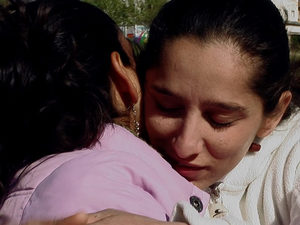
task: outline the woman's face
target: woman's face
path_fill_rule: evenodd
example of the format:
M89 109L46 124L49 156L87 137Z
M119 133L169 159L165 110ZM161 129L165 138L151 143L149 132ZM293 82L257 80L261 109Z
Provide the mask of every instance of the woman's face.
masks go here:
M163 51L160 65L147 71L145 87L145 124L151 145L158 150L170 161L172 165L181 175L201 188L206 188L221 178L234 168L247 152L258 131L263 127L264 121L262 100L249 88L249 82L254 70L250 65L250 59L240 54L237 48L230 44L214 42L203 44L198 40L190 38L181 38L167 43Z

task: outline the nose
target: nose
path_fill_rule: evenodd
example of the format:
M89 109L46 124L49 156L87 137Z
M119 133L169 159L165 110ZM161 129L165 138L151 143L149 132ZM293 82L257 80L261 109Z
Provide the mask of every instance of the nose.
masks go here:
M202 151L204 147L204 143L203 139L205 130L204 127L201 127L201 119L200 117L196 115L192 115L194 116L189 116L182 120L182 123L180 129L179 127L176 134L173 138L172 141L172 147L174 152L178 158L187 160L190 159L194 158Z

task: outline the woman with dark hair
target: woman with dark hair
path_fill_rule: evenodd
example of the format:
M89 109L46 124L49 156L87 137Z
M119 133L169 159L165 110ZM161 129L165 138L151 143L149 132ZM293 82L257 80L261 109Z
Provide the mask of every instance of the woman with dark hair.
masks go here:
M163 7L152 24L140 74L144 76L145 125L150 143L164 155L181 175L201 188L206 189L211 193L211 202L209 206L210 217L217 218L218 224L223 220L230 224L300 224L300 116L296 100L300 97L294 88L296 85L295 76L290 70L288 37L283 20L278 10L270 0L237 0L215 1L190 0L186 1L172 0ZM186 210L179 205L179 212Z
M76 1L53 1L45 1L40 4L34 3L26 5L16 6L14 2L7 9L1 9L1 90L1 141L1 179L6 185L16 169L24 166L46 155L61 152L92 146L96 143L106 123L112 122L116 113L113 107L109 91L110 81L107 75L110 70L110 53L116 51L120 53L124 65L129 66L130 62L119 41L117 25L104 13L99 13L98 9ZM51 5L55 3L57 12L53 10L49 13ZM86 18L84 22L79 16L75 17L76 13L80 13ZM63 11L67 7L73 4L73 10ZM79 4L82 10L75 9ZM104 31L111 35L103 35ZM91 53L90 57L86 57L87 53Z
M208 195L183 178L155 151L143 141L136 137L139 133L141 91L135 69L135 64L131 47L120 31L115 22L99 9L89 4L74 0L39 0L23 4L19 2L13 3L6 8L1 8L0 25L0 105L0 149L1 178L7 191L0 210L0 223L15 225L32 220L59 219L82 211L87 213L94 212L108 208L125 209L129 212L140 214L162 220L169 219L175 202L197 196L201 206L198 211L203 214L208 201ZM11 177L18 170L11 181Z
M194 209L184 202L179 203L176 207L173 219L194 225L207 224L259 224L263 225L278 224L300 224L300 129L299 98L299 79L290 70L288 37L283 20L278 10L270 0L186 0L171 0L161 10L151 25L148 43L140 64L140 73L144 86L144 117L148 140L171 164L181 175L201 188L207 190L211 196L208 212L204 218L199 217ZM123 213L119 214L115 213L115 216L103 217L103 224L117 224L113 221L128 221L132 224L127 214Z
M227 0L221 1L187 0L172 0L164 6L152 23L147 47L141 58L139 69L143 84L144 106L143 115L147 140L162 154L181 175L199 187L208 191L211 196L208 213L202 218L195 209L185 202L181 202L176 206L172 219L193 225L208 224L299 224L300 218L300 173L299 169L300 155L300 114L295 100L299 94L294 88L295 83L294 76L290 71L288 39L284 24L279 12L270 0ZM97 224L143 224L143 218L107 210L96 215L102 220ZM37 214L48 208L48 203L54 205L56 201L50 201L52 196L40 191L34 193L32 200L25 208L26 216ZM55 183L51 178L43 181L43 190L53 190ZM156 223L145 219L144 224ZM57 185L64 179L59 179Z

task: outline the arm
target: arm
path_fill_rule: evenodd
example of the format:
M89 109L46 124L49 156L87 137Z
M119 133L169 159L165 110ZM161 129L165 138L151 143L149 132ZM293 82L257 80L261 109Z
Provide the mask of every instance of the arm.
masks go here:
M56 220L80 212L92 213L109 208L113 208L151 217L162 220L165 220L166 211L153 197L148 191L143 189L140 185L132 181L132 171L125 166L138 163L138 159L134 163L132 155L127 163L126 159L130 156L119 154L109 154L101 153L100 155L96 152L67 163L56 170L39 185L31 197L23 213L22 223L31 220ZM119 158L122 158L121 163Z
M89 220L93 218L93 215L88 215L84 213L78 213L74 215L66 218L65 219L48 221L31 221L25 224L26 225L87 225Z
M169 225L187 225L187 224L179 222L164 222L146 217L128 213L117 210L109 209L108 209L94 213L89 214L79 213L61 220L43 221L32 221L25 224L26 225L114 225L119 224L121 225L127 222L128 224L133 225L167 225L166 223Z
M181 222L167 222L161 221L147 217L129 213L117 210L111 209L107 209L102 211L92 214L89 215L89 224L94 225L127 225L125 224L132 225L188 225L188 224Z

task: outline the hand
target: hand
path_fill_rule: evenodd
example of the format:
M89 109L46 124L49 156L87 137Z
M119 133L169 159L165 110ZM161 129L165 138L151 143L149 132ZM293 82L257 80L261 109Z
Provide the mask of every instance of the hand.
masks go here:
M91 225L187 225L186 223L176 222L167 222L161 221L146 217L121 211L112 209L108 209L95 213L89 214L88 224Z
M31 221L25 224L26 225L86 225L88 224L88 220L94 216L83 213L78 213L74 215L66 218L64 219L52 221ZM91 220L92 222L92 219Z
M147 217L129 213L117 210L111 209L108 209L94 213L88 214L83 213L79 213L61 220L51 221L32 221L25 224L26 225L186 225L188 224L177 222L166 222L153 219Z

